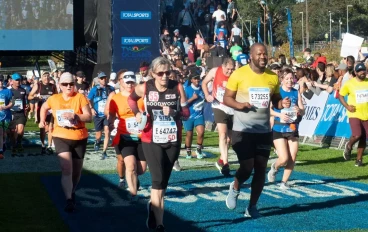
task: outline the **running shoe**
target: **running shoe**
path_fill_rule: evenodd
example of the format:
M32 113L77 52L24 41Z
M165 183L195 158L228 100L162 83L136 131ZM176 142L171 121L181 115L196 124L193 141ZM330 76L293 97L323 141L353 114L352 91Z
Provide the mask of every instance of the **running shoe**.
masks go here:
M75 204L74 204L72 199L68 199L66 202L66 207L65 205L64 211L68 213L71 213L75 211Z
M187 151L186 159L191 159L192 158L191 151Z
M269 171L267 176L268 178L268 182L271 183L275 182L277 172L278 172L275 168L275 164L274 162L271 166L270 171Z
M256 219L262 217L262 216L259 212L256 206L249 206L248 208L247 206L244 216L246 217L250 217L254 219Z
M156 226L156 221L154 213L151 208L151 201L148 201L147 206L147 216L146 225L148 229L156 229L157 225Z
M18 144L17 147L18 154L19 153L23 153L24 152L24 148L23 148L22 144Z
M46 155L46 147L42 147L41 150L41 155Z
M176 160L173 167L173 170L177 171L181 171L181 168L179 163L178 160Z
M222 168L221 173L225 176L229 176L230 174L230 168L228 163L226 164L224 164Z
M94 146L95 151L98 151L100 148L100 142L99 141L95 141Z
M238 196L239 196L240 191L234 190L234 181L230 184L229 188L229 192L226 199L226 204L227 208L232 210L236 208Z
M46 153L49 155L53 155L53 149L50 147L49 147L46 149Z
M160 226L157 226L155 231L158 232L165 232L166 231L164 226L162 225L158 225Z
M13 157L17 156L17 150L14 146L11 151L11 156Z
M104 151L101 156L101 160L105 160L107 157L106 151Z
M363 165L362 160L356 160L355 165L357 167L362 167Z
M351 156L351 151L353 150L348 148L348 143L346 143L345 146L345 148L343 152L343 156L345 160L350 160Z
M5 158L3 154L1 152L0 154L0 159L4 159Z
M281 183L279 187L281 190L289 190L290 189L290 185L288 183L282 182Z
M130 195L130 201L131 203L135 203L138 202L139 198L139 196L137 195Z
M119 180L119 182L118 187L122 189L125 189L126 184L125 179L123 179Z
M202 152L201 149L197 149L195 153L196 153L197 159L203 159L204 157Z
M74 191L71 196L73 198L71 198L74 205L75 207L76 205L76 195Z

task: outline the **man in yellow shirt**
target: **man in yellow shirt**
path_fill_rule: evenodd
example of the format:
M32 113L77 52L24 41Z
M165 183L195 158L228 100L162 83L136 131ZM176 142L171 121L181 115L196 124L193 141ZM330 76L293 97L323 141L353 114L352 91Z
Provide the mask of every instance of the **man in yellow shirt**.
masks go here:
M249 65L240 68L233 72L227 83L224 98L224 104L234 109L234 116L232 138L232 148L236 152L240 166L235 175L234 181L230 184L229 193L226 199L226 204L229 209L235 209L238 196L240 191L240 187L250 176L254 168L254 173L251 185L251 193L249 205L246 210L244 216L247 217L257 218L261 216L258 211L256 205L264 187L265 179L265 174L272 144L272 136L270 124L270 102L272 101L273 106L279 109L290 107L290 98L282 99L280 95L278 76L270 70L265 68L268 60L267 49L263 44L257 43L252 46L250 51L251 61Z
M352 148L355 143L359 141L357 151L357 156L355 166L360 167L364 164L362 162L362 158L366 145L366 139L368 136L368 79L366 79L366 66L362 63L360 63L355 66L355 71L356 77L347 81L342 87L339 93L339 99L342 105L346 108L350 126L351 130L351 136L349 140L346 144L344 149L343 156L345 160L350 160ZM346 102L344 98L346 96L348 96L348 101Z

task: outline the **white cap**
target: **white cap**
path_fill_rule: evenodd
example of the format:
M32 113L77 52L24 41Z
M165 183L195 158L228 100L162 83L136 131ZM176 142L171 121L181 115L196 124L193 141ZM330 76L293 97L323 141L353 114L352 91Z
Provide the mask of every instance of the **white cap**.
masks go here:
M125 72L123 75L123 79L125 83L130 82L136 82L136 77L134 73L135 72L129 71Z
M112 72L110 75L110 80L115 80L117 75L115 72Z
M73 75L71 73L67 72L66 72L62 74L60 78L59 83L73 83L74 81Z

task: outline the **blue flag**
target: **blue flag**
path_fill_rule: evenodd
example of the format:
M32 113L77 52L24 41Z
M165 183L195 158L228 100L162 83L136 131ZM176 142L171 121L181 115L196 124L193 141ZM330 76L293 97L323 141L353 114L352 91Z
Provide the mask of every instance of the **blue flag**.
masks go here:
M258 20L257 29L258 43L262 43L261 35L260 34L261 21L260 17Z
M291 13L289 8L287 8L288 25L287 29L286 30L289 42L290 48L290 58L294 57L294 51L292 29L292 24Z
M270 45L273 46L273 38L272 23L272 17L270 13L269 14L269 38L270 36L269 41Z

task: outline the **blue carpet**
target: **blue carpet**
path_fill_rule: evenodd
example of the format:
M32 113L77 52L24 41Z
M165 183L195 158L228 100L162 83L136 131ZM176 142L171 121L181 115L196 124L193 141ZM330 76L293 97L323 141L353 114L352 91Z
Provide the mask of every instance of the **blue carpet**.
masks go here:
M277 185L266 185L258 206L260 212L264 217L254 220L243 217L244 211L248 203L250 189L244 188L238 200L238 207L234 210L228 210L225 204L225 200L231 178L224 178L215 171L182 171L184 172L173 172L165 200L165 208L164 223L168 231L293 231L330 230L342 230L358 228L363 229L368 229L366 218L368 214L368 185L350 181L296 172L292 175L292 188L288 191L280 191ZM78 211L70 215L64 213L63 208L65 203L60 184L60 177L52 176L43 177L42 180L52 200L55 204L65 222L69 226L71 231L147 231L145 226L146 214L146 203L149 195L150 175L147 173L140 177L142 189L139 193L141 197L137 203L131 205L128 199L127 191L117 189L118 179L116 175L83 175L77 193Z

